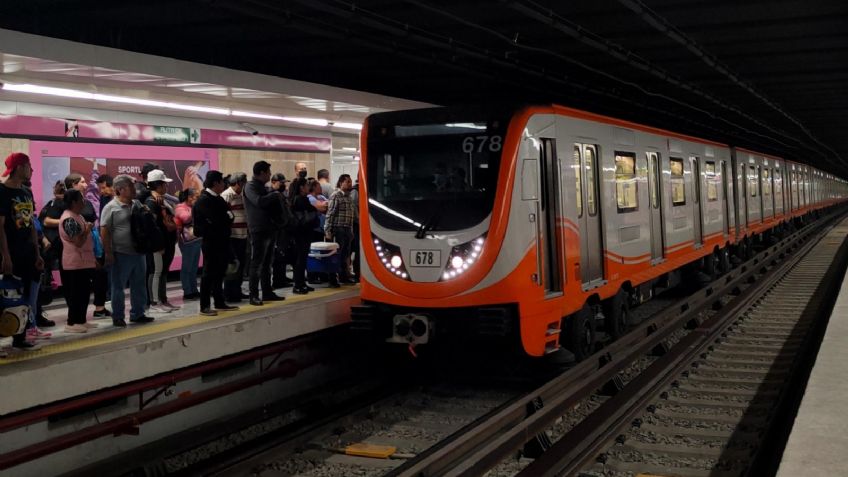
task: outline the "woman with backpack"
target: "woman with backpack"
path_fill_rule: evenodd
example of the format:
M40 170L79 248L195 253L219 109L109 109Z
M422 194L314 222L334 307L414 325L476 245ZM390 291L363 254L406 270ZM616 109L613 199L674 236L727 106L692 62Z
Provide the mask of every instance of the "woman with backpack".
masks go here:
M59 231L63 246L61 276L68 308L68 318L65 331L69 333L86 333L90 328L98 327L96 323L87 322L86 315L89 299L92 290L96 263L92 235L93 223L85 221L81 214L84 206L84 200L82 194L78 191L73 189L65 192L64 199L66 209L60 219Z
M150 298L150 306L153 310L167 313L181 308L168 302L166 285L167 281L167 274L174 257L177 238L177 226L174 220L174 210L169 202L165 200L166 184L173 181L163 171L158 169L149 172L147 178L147 184L151 194L146 200L145 204L156 218L156 223L164 237L164 249L152 253L153 272L148 274L148 286Z
M306 285L306 265L314 230L319 225L318 211L310 202L308 197L309 193L307 178L298 177L291 184L289 195L294 221L292 233L295 245L294 250L295 255L294 266L294 283L293 294L306 294L315 289Z

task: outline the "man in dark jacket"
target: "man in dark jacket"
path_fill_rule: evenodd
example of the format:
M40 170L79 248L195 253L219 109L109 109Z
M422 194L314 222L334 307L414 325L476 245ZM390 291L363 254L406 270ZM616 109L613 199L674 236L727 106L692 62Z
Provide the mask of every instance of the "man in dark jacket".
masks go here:
M246 186L243 193L250 239L251 253L251 259L249 277L249 283L250 305L261 306L263 301L281 301L285 298L274 294L271 279L271 268L282 209L282 197L279 191L269 191L266 185L271 177L270 163L261 160L253 165L253 178ZM259 286L261 280L262 298L259 297Z
M227 187L221 172L210 169L204 182L204 190L192 209L195 235L202 237L202 249L204 261L200 292L200 313L207 316L214 316L218 313L210 307L213 298L216 310L235 310L239 307L227 305L223 292L223 280L230 260L231 252L229 241L233 216L227 203L220 195Z

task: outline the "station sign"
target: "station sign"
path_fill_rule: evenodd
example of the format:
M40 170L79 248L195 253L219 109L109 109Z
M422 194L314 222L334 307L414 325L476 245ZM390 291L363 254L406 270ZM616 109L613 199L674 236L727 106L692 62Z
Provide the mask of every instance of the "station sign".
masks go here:
M200 129L196 128L161 126L153 126L153 136L154 142L176 143L195 144L201 144L201 134Z

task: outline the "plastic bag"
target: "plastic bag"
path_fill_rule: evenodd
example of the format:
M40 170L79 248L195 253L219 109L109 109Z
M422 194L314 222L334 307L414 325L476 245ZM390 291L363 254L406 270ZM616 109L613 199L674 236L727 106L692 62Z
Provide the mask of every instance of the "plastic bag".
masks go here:
M93 244L93 248L94 254L96 258L104 258L104 250L102 241L100 235L98 228L92 228L91 233Z

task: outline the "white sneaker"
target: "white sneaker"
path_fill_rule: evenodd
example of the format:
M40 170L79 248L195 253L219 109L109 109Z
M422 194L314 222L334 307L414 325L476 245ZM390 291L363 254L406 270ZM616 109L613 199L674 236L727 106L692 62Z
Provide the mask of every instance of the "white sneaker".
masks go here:
M175 310L159 304L154 304L156 305L151 305L149 309L150 309L151 312L160 313L170 313Z
M86 333L88 329L87 327L83 325L78 324L76 325L66 325L64 329L65 333Z
M87 322L82 325L89 329L91 328L95 328L99 327L99 323Z
M174 305L168 302L166 302L161 304L161 307L170 309L172 311L180 310L181 308L180 306Z

